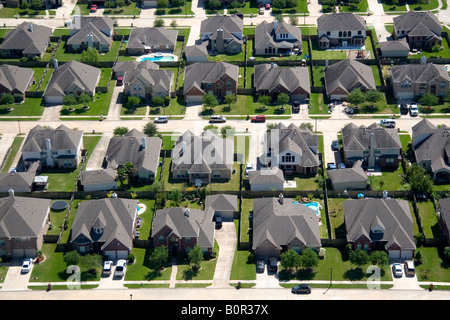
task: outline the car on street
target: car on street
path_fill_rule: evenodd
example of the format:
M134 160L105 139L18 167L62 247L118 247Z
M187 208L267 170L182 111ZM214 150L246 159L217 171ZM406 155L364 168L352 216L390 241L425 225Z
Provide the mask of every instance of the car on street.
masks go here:
M120 277L124 276L126 268L126 260L125 260L122 259L117 261L116 267L114 275L117 277Z
M226 117L219 115L214 115L210 116L210 122L213 123L222 123L226 122Z
M156 123L167 123L168 121L168 117L166 116L159 116L155 118L154 121Z
M418 116L419 112L418 108L417 103L411 103L410 106L410 115L413 116Z
M395 277L402 277L403 273L401 264L399 263L394 263L392 266L392 270Z
M247 162L245 169L245 176L248 177L249 175L249 171L251 171L255 168L253 168L253 164L251 162Z
M335 163L328 163L327 165L327 169L332 170L336 169L336 167Z
M291 289L291 292L295 294L303 293L310 294L311 292L311 287L309 285L305 284L299 284Z
M383 119L379 121L379 124L382 126L389 128L395 128L396 124L396 123L395 119Z
M103 274L108 275L110 275L112 270L113 262L114 261L106 260L108 261L104 261L103 270Z
M278 259L275 257L270 257L269 259L268 270L271 272L277 272L277 267Z
M257 260L256 267L257 274L258 273L263 273L265 269L265 265L264 260Z
M343 163L339 163L338 168L341 169L346 169L346 165Z
M339 151L339 141L337 140L333 140L331 146L332 151Z
M31 269L33 261L31 258L30 258L23 260L21 269L21 273L28 273Z
M257 115L254 117L252 117L251 121L254 122L265 122L266 120L266 119L265 115Z
M92 4L90 8L91 13L92 12L96 12L98 8L97 5L93 4Z

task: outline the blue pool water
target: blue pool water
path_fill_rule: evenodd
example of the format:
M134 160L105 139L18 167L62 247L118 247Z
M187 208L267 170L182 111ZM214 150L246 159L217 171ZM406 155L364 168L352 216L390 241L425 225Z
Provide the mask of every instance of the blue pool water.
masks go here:
M141 59L140 61L147 61L145 60L154 61L162 61L160 62L169 61L174 61L174 57L172 56L155 56L153 57L146 57Z
M316 211L316 215L319 216L320 216L319 203L317 202L303 203L297 202L299 201L294 201L293 204L301 204L306 206Z

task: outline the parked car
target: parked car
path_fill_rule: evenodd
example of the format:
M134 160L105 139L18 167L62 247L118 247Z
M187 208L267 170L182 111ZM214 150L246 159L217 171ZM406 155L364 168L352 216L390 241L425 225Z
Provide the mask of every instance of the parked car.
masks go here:
M411 103L410 106L410 115L413 116L418 116L419 111L418 108L417 103Z
M305 284L300 284L292 288L291 292L295 294L303 293L310 294L311 292L311 287L309 285Z
M118 86L122 86L123 84L123 77L121 76L120 75L117 79L116 85Z
M327 165L327 169L332 170L336 169L336 165L333 163L328 163Z
M155 118L154 121L156 123L167 123L168 121L168 117L166 116L159 116Z
M331 146L332 151L339 151L339 141L337 140L333 140Z
M30 258L23 260L22 264L21 273L28 273L31 269L33 261L31 258Z
M126 260L120 259L122 260L118 260L116 265L115 274L114 274L116 277L120 277L124 276L126 268L126 264L127 264Z
M104 261L103 269L103 273L108 275L111 274L112 269L113 261L107 260L109 261Z
M257 260L256 267L256 271L259 273L263 273L265 269L265 265L264 260Z
M92 4L90 8L91 13L92 12L96 12L98 8L97 5L93 4Z
M265 8L266 10L270 10L271 8L270 4L266 3L268 4L265 4Z
M264 7L259 7L259 14L262 15L263 15L265 11Z
M407 104L404 103L399 105L400 107L400 112L403 116L404 115L408 114L408 109L409 109Z
M298 101L293 101L292 110L292 112L298 113L300 110L300 102Z
M215 228L218 229L222 228L222 218L219 216L218 215L215 219Z
M266 120L266 119L265 115L258 115L254 117L252 117L251 121L254 122L265 122Z
M278 259L274 257L270 257L272 258L269 258L268 270L271 272L277 272L277 267Z
M405 275L408 276L414 276L415 274L415 269L413 261L406 261L404 265L405 271Z
M253 168L253 164L251 162L247 162L245 169L245 176L248 177L249 175L249 171L251 171L255 168Z
M220 115L214 115L210 116L210 122L213 123L222 123L226 122L226 118Z
M379 121L379 124L386 127L391 128L395 128L396 124L396 123L395 119L383 119Z
M338 168L341 169L346 169L346 165L343 163L339 163Z
M402 271L402 267L400 263L394 263L392 266L393 273L395 277L402 277L403 273Z

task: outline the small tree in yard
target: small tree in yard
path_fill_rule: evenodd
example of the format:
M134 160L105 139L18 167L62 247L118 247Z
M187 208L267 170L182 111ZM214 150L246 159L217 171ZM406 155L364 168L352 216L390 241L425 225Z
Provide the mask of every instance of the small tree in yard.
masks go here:
M319 262L319 258L317 254L314 250L310 248L306 248L302 253L300 261L301 261L301 264L302 268L307 269L313 269L317 266Z
M69 266L72 265L78 265L79 262L81 258L80 254L75 250L73 250L66 253L65 253L63 258L65 263Z
M425 93L419 100L419 101L422 105L429 106L433 106L438 104L439 102L439 98L433 94L431 93Z
M144 125L143 132L145 134L150 137L153 137L158 135L158 128L155 123L149 122L148 123Z
M233 104L237 102L237 98L236 95L232 94L228 94L224 97L224 101L231 109L231 104Z
M366 95L366 99L369 103L370 102L374 103L379 101L382 100L383 96L384 95L380 92L375 90L369 90Z
M116 172L117 174L117 180L121 181L120 182L121 186L123 186L123 182L127 179L127 173L124 168L118 168Z
M83 104L87 103L91 101L92 101L92 97L86 94L80 94L77 99L78 103Z
M366 97L364 93L359 89L354 89L354 90L350 92L347 96L347 99L351 104L358 105L366 101Z
M264 95L260 95L258 99L258 103L262 104L265 107L270 104L271 100L270 96Z
M156 247L150 257L150 262L154 263L157 270L161 270L163 265L168 262L169 254L169 250L166 246L162 245L157 247Z
M156 106L161 107L164 105L164 98L160 97L154 97L152 100L152 104Z
M141 100L139 97L135 96L129 96L125 98L125 102L124 107L129 110L134 109L136 109L141 104Z
M80 61L86 64L88 64L92 66L97 66L100 60L100 53L98 52L96 48L88 47L87 50L86 50L82 52Z
M357 250L352 250L349 255L349 259L351 263L355 265L359 268L369 262L369 257L368 253L364 250L360 249L355 249Z
M295 250L291 249L290 249L280 255L280 261L283 268L287 269L292 272L294 270L298 268L301 264L301 260L300 256Z
M211 109L218 105L218 101L216 97L212 94L208 93L203 98L203 103L207 108Z
M389 264L389 258L386 252L382 251L373 251L370 255L370 260L373 265L376 265L381 266Z
M113 132L115 136L123 136L130 131L129 130L127 127L116 127Z
M281 104L283 106L289 102L290 100L290 98L288 94L284 93L280 93L278 96L277 101L277 103Z
M427 174L425 169L415 163L414 163L405 170L406 178L410 186L410 189L416 192L421 192L431 194L433 189L433 182L428 174Z
M160 27L164 27L164 23L165 24L163 19L159 18L158 18L154 20L153 27L157 28Z
M188 254L188 257L191 264L193 264L193 269L199 269L200 267L200 263L203 259L203 252L201 248L198 244L196 244L193 249L190 250Z

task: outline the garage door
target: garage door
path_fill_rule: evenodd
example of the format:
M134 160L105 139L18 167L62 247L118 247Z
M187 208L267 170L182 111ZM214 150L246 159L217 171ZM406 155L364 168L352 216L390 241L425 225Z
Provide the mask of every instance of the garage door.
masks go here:
M400 258L400 250L390 250L389 253L389 258L392 259L396 259Z
M157 1L143 1L143 4L144 8L155 8L157 5Z
M108 260L115 260L116 258L116 251L105 251L104 255L108 257Z
M127 259L128 257L128 251L105 251L105 255L109 257L107 258L110 260Z
M401 251L401 258L408 259L412 259L413 257L413 252L409 250L405 250Z
M186 96L186 100L188 104L201 104L203 101L203 96Z
M398 92L397 94L397 98L400 99L413 99L414 97L414 93L412 92Z
M36 257L36 250L34 249L13 249L12 252L13 257L17 258L28 257L26 258Z
M63 102L63 98L58 96L46 96L45 98L45 102L49 104L62 104Z

